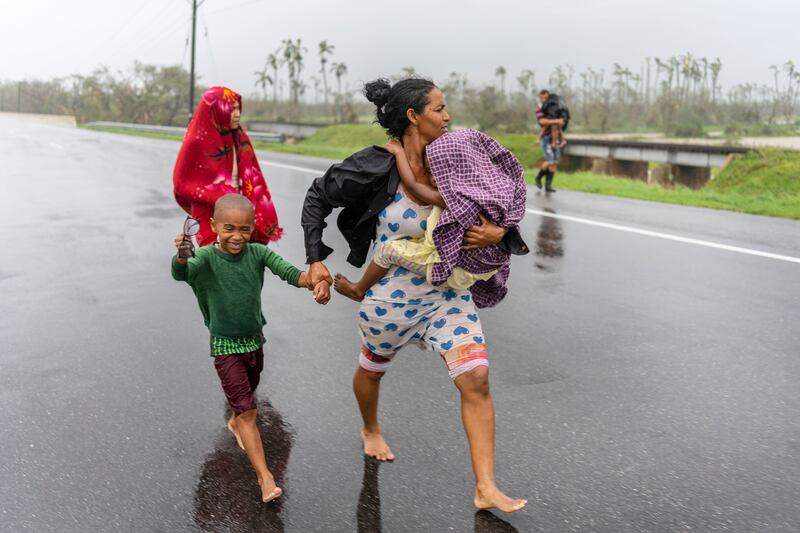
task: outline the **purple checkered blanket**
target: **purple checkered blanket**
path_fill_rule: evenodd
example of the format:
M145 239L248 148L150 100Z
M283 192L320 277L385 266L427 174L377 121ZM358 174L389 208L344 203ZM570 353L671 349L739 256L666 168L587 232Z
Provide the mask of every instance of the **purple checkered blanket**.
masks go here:
M476 250L461 251L465 231L471 226L479 223L478 213L482 213L498 226L509 228L518 225L525 214L526 190L522 165L510 151L482 132L466 129L444 134L428 146L426 152L431 170L446 206L433 233L433 239L442 261L433 267L432 282L437 285L445 282L456 265L472 273L483 273L497 269L497 273L487 281L478 281L471 288L474 301L478 308L494 306L504 298L507 292L506 282L510 272L510 255L495 245Z

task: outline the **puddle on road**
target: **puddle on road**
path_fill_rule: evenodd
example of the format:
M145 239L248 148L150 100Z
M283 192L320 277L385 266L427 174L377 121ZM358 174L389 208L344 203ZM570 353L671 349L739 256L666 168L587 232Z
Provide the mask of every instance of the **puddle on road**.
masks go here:
M357 531L360 533L378 533L382 532L381 506L379 490L378 475L380 465L380 461L366 455L364 455L364 470L361 491L359 497L356 515L357 519Z
M563 235L560 222L556 219L551 217L542 216L539 228L537 234L534 263L535 267L541 270L548 271L553 271L556 267L557 261L564 256ZM554 215L555 211L549 208L543 210Z
M17 277L21 276L23 274L20 272L0 271L0 282Z
M139 217L146 218L154 218L164 220L171 219L175 219L181 215L182 211L176 206L172 207L154 207L138 210L134 213Z
M475 513L474 522L474 529L475 533L518 533L518 529L509 523L503 520L487 510L482 510Z
M516 371L507 375L497 375L498 379L502 381L505 385L514 386L519 386L538 385L556 382L566 379L564 375L553 370L536 368L530 369L516 369Z
M285 496L267 504L261 503L261 494L254 472L246 455L238 446L232 434L221 423L222 428L215 441L214 451L204 460L194 498L193 515L195 524L204 531L241 531L284 532L284 525L281 513ZM284 482L291 449L294 443L294 431L284 420L281 414L275 410L268 400L259 400L257 404L258 412L257 423L267 455L267 465L278 485L286 489ZM230 417L230 411L226 409L225 420Z
M141 199L139 203L150 205L155 205L174 204L174 200L169 196L163 192L154 188L150 188L146 190L146 194Z
M145 191L142 197L137 200L137 205L145 205L149 207L135 211L135 215L144 218L152 218L164 220L173 219L180 216L183 212L170 196L159 190L154 188L150 188Z

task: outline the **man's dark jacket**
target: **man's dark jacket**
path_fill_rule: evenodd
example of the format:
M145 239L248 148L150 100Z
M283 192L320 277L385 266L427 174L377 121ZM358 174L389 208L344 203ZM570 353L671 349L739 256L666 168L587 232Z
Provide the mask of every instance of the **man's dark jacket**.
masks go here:
M373 146L355 153L341 163L332 165L323 176L315 179L307 192L302 210L301 223L303 227L306 251L306 263L325 260L333 250L322 242L322 232L327 225L324 219L336 208L343 207L337 219L337 226L351 249L346 261L359 268L366 260L371 243L375 236L377 219L381 211L392 202L400 182L394 156L381 147ZM511 254L526 254L528 249L516 228L511 228L498 246Z

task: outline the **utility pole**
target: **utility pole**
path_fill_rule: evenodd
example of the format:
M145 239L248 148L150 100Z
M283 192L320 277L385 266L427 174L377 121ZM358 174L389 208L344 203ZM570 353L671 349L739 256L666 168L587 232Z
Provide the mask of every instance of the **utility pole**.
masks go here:
M190 81L189 98L189 109L188 111L190 119L194 111L194 100L195 78L195 46L196 22L197 8L206 0L201 0L200 4L198 4L197 0L192 0L192 30L191 53Z

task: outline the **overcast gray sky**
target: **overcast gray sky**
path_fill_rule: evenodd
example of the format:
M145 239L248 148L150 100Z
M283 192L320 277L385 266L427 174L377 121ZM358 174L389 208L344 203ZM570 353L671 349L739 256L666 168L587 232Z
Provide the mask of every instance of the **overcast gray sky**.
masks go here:
M782 64L790 58L800 65L800 0L553 0L411 0L390 2L374 0L204 0L198 19L197 70L204 84L224 84L244 93L254 92L254 71L261 67L267 54L277 48L284 37L300 38L309 47L306 74L318 70L317 43L324 38L337 47L332 60L347 63L352 88L361 81L398 72L402 67L412 65L422 74L442 81L450 71L468 72L471 81L490 81L496 66L505 65L512 80L522 68L536 71L536 82L543 85L555 64L571 64L579 71L588 66L610 69L615 61L637 71L645 56L665 57L689 51L696 56L722 59L722 85L748 81L771 83L770 64ZM116 69L125 69L135 60L159 64L190 64L186 41L190 28L190 0L0 0L0 79L34 79L88 72L101 63Z

